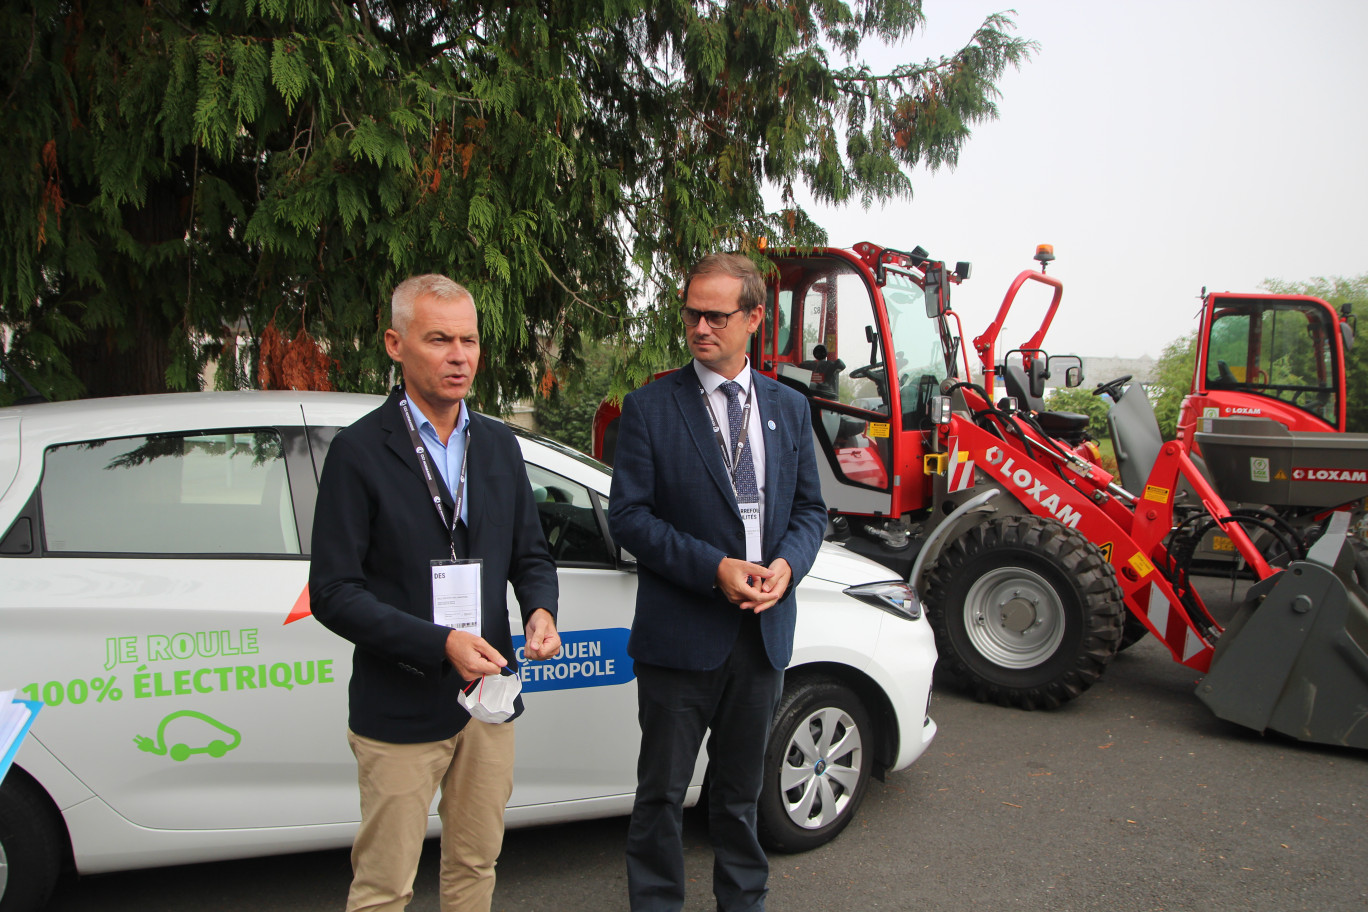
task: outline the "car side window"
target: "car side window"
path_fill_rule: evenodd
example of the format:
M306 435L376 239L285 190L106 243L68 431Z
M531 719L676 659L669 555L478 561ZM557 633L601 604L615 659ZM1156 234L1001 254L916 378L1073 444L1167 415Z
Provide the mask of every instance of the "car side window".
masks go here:
M273 429L256 429L104 439L47 448L40 491L46 551L57 552L177 555L299 555L301 550L291 499L281 435Z
M596 495L584 486L543 468L529 463L527 469L538 513L551 555L557 563L614 567L614 562L595 508Z

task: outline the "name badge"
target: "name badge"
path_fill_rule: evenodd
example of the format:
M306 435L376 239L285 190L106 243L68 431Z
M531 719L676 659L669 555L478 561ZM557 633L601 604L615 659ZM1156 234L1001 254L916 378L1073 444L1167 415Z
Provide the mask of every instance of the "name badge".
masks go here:
M746 541L746 560L753 562L759 562L763 556L760 504L757 500L752 502L740 502L738 505L744 528Z
M431 570L433 620L437 624L481 636L481 582L482 562L478 560L431 560Z

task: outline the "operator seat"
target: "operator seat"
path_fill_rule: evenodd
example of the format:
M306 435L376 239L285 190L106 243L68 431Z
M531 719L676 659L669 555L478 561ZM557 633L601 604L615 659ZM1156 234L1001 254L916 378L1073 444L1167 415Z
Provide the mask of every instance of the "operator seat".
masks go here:
M1020 407L1032 413L1043 431L1049 436L1062 440L1071 445L1082 443L1090 418L1086 415L1071 412L1046 410L1044 400L1040 397L1031 395L1027 376L1020 364L1013 362L999 367L1007 393L1016 399Z

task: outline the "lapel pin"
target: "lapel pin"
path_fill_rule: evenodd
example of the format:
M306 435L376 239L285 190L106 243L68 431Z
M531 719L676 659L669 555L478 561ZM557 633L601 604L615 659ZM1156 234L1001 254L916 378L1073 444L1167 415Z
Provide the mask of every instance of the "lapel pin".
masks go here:
M767 423L768 429L772 431L776 429L776 425L775 421L771 419Z

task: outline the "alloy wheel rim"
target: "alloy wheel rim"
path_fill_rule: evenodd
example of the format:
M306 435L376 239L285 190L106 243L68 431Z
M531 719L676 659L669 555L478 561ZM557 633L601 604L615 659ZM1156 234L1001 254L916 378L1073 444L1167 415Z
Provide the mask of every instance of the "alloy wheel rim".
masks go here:
M860 781L863 756L862 734L850 714L837 707L824 707L814 711L797 726L786 747L779 780L785 811L792 822L803 829L814 830L831 824L846 811Z

